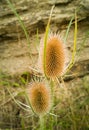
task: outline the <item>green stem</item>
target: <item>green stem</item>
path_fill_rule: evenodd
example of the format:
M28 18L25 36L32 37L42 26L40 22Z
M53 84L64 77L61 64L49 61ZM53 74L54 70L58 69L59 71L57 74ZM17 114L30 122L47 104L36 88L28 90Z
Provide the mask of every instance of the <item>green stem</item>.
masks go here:
M52 78L50 82L52 97L52 105L53 107L55 103L54 90L54 82ZM51 120L50 128L53 129L54 121L54 119L52 115ZM51 112L54 113L54 109L53 108Z
M42 115L40 115L39 119L40 117L40 130L44 130L44 119Z
M53 102L54 104L54 81L51 79L50 83L51 87L52 96Z

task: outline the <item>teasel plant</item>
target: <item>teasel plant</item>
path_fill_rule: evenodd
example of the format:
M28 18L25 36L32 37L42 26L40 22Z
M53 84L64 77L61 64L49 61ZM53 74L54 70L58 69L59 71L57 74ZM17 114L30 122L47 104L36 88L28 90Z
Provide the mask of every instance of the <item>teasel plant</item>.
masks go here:
M69 64L67 66L68 58L68 54L65 43L67 38L67 34L68 32L73 19L73 18L71 19L66 35L64 40L62 40L60 36L59 35L59 34L54 33L50 32L50 25L51 17L49 17L49 19L46 29L44 37L41 39L39 53L39 57L38 61L39 67L43 75L45 76L46 80L49 80L51 89L52 97L53 104L55 101L55 97L54 88L56 84L55 85L56 81L57 81L60 86L59 79L60 77L63 84L64 85L65 85L64 82L63 77L73 65L74 64L76 49L77 33L77 21L76 12L75 15L75 24L74 41L74 46L73 51L72 58ZM53 113L53 110L52 111Z
M74 63L76 51L77 32L77 17L75 12L75 21L74 38L74 44L73 49L72 58L68 66L66 66L67 58L68 57L66 48L65 43L67 39L68 33L74 17L71 20L68 27L65 37L64 41L60 38L59 34L54 33L50 32L50 24L53 10L55 6L52 6L52 7L49 18L46 28L44 36L41 40L40 44L39 55L38 63L40 67L42 74L42 75L50 85L46 86L43 82L34 81L34 83L30 84L27 90L27 93L29 94L24 93L28 101L29 99L29 106L26 105L21 103L22 102L18 102L12 97L17 104L21 107L24 106L23 109L25 108L26 111L26 108L32 109L33 113L39 116L40 122L40 130L44 130L44 115L47 113L49 113L49 111L53 105L50 103L54 102L54 91L55 81L58 81L59 84L59 82L58 78L61 78L63 82L63 79L66 73L70 70ZM16 12L13 7L13 11L21 23L23 30L26 31L25 30L21 20L20 21L20 17L18 17L17 12ZM29 40L29 39L27 34L25 31L26 38L27 36L28 42ZM10 2L9 2L8 2L11 8L12 6ZM33 71L37 71L38 73L38 70L35 70L33 67ZM9 90L7 91L10 93L11 97L12 95ZM50 92L50 88L51 86L51 90ZM6 0L8 1L10 0Z
M54 33L50 32L49 27L49 23L50 19L48 22L48 25L47 25L45 34L43 38L42 38L40 42L39 57L38 61L39 67L41 71L45 76L46 77L52 79L56 79L57 77L61 77L65 75L69 69L73 66L75 58L76 51L77 35L77 17L75 12L75 25L74 40L74 44L72 58L69 64L67 65L68 61L69 63L68 53L66 45L65 45L69 29L72 22L73 18L72 18L68 27L68 30L67 30L65 38L63 39L60 37L59 33Z
M47 25L45 34L43 38L41 39L39 53L39 62L38 62L40 66L41 67L39 67L41 71L46 78L47 79L49 79L50 83L51 90L52 94L52 99L54 103L55 101L54 88L56 84L55 83L56 80L60 86L59 78L60 78L63 85L65 86L64 81L63 79L66 73L70 70L74 63L75 59L76 50L77 36L77 20L76 11L75 13L75 22L74 39L74 45L73 49L72 58L69 64L67 66L68 60L68 54L65 43L66 41L68 32L73 19L74 18L72 18L68 27L68 29L66 33L65 39L63 41L61 38L59 35L59 34L54 33L50 32L49 28L50 24L50 19L51 19L50 17Z
M34 113L39 116L40 122L40 129L43 130L44 128L44 115L48 113L49 113L49 112L51 108L52 104L51 95L52 97L51 93L50 88L47 84L48 83L35 81L34 82L29 84L27 94L28 92L29 101L30 99L30 104Z
M72 21L74 17L73 16L70 22L64 39L61 38L59 34L60 33L54 33L50 32L50 28L51 14L50 15L48 23L46 29L44 36L41 40L40 42L39 57L38 61L39 69L40 69L42 74L47 78L45 79L49 79L50 80L50 84L52 91L52 95L54 95L54 90L53 90L55 85L55 81L57 81L60 85L59 78L60 78L62 83L63 83L64 86L64 81L63 79L67 72L70 70L74 63L75 59L76 50L77 34L77 20L76 11L75 14L75 23L74 40L74 45L73 49L72 58L70 62L69 62L68 58L68 52L65 44L66 42L69 30L70 27L72 23ZM68 61L69 63L68 65Z

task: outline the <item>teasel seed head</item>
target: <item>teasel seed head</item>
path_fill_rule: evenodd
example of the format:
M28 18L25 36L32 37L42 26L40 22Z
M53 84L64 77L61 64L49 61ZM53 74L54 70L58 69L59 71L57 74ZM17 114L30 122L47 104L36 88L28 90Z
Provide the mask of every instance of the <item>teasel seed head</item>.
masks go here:
M66 56L67 58L67 53L65 52L67 52L63 43L60 37L58 36L60 35L54 34L49 34L48 37L46 47L46 56L45 69L45 73L44 71L44 66L43 68L44 60L43 61L44 53L44 39L42 40L41 41L39 57L40 57L39 60L40 60L39 64L41 65L40 68L42 71L42 72L46 74L47 77L52 78L58 77L62 76L62 75L64 72L67 59Z
M29 90L29 96L31 105L35 113L39 115L43 115L47 113L47 111L48 113L51 107L51 98L50 89L46 87L43 83L35 82L36 83L32 83Z

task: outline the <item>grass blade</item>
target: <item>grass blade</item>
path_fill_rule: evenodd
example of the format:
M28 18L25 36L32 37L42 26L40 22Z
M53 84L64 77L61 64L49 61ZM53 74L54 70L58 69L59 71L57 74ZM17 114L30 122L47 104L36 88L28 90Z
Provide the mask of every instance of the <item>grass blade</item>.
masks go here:
M74 63L76 51L77 39L77 16L75 11L75 23L74 36L74 42L73 49L72 58L66 70L65 74L71 69Z
M9 0L6 0L9 6L12 10L17 18L18 18L18 20L23 30L27 40L28 46L30 42L29 36L27 32L24 24L21 19L14 6Z
M75 17L72 17L69 23L65 36L64 42L65 44L69 33L70 28L72 24L73 18Z

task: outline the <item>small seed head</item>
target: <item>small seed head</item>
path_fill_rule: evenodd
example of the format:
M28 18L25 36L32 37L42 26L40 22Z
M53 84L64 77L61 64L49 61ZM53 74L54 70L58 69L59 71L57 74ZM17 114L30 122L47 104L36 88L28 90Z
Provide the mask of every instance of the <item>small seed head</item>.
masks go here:
M39 115L42 115L46 113L50 110L51 102L50 90L42 83L40 83L36 82L32 84L29 91L30 102L35 113Z

